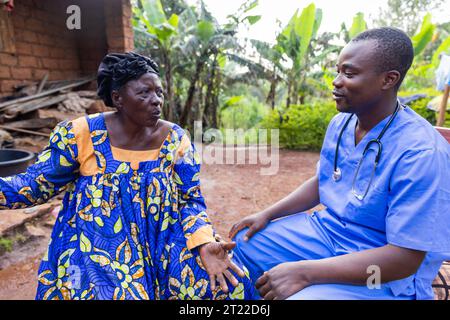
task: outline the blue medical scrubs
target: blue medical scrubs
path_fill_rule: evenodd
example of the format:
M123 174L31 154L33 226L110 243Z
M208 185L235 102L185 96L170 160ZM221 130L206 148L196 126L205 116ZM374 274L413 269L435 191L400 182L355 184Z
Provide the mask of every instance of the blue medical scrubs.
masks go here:
M264 272L283 262L326 258L381 247L387 244L428 252L423 262L415 274L407 278L383 284L380 289L370 289L366 286L335 284L312 285L293 295L290 299L433 299L432 283L443 260L450 259L450 145L429 123L407 107L400 111L381 140L383 147L380 161L366 197L360 201L352 192L352 181L364 149L369 141L376 138L389 119L389 116L377 125L355 146L355 129L357 118L353 117L343 134L339 148L338 165L342 172L342 179L336 182L332 179L334 155L338 136L350 114L339 114L333 118L327 130L317 168L319 183L320 202L327 208L309 215L301 213L273 221L263 230L256 234L246 243L242 239L247 230L241 231L236 237L237 246L234 253L247 267L254 282ZM355 183L355 192L363 195L373 169L376 148L374 144L366 155Z

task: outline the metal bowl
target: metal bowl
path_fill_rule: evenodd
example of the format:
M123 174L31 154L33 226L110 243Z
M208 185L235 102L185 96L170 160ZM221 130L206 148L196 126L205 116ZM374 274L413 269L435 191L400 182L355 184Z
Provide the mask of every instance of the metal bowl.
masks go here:
M0 177L5 177L13 175L20 173L25 172L27 168L35 157L34 153L28 151L15 149L0 149Z

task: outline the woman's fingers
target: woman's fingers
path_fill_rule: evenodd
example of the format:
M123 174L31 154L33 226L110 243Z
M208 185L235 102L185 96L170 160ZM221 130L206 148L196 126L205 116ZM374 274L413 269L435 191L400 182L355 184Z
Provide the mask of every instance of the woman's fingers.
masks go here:
M237 287L239 283L238 281L230 271L226 270L224 273L225 276L233 286L233 287Z
M228 251L234 249L234 248L236 245L236 243L234 242L220 242L220 244L223 250Z
M229 260L228 265L229 268L233 271L240 277L242 278L245 277L245 274L243 270L236 265L233 261Z
M209 275L210 279L210 283L211 291L214 291L216 288L216 278L214 274L211 274Z
M229 292L228 287L226 283L226 282L225 278L223 274L219 274L218 276L217 274L218 283L219 281L220 286L225 293L228 293Z

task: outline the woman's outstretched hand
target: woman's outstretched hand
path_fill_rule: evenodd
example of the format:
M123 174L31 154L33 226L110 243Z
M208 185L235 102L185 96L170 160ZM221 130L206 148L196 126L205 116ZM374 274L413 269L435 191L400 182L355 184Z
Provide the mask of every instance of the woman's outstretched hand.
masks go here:
M244 241L248 241L255 233L265 228L268 223L270 219L263 211L258 213L254 214L244 218L232 226L232 227L229 233L229 239L233 239L237 233L241 230L245 228L250 228L247 232L244 237Z
M232 262L227 252L236 246L236 242L226 242L223 241L219 242L213 242L202 245L199 249L200 256L203 264L210 278L211 291L216 289L216 281L219 282L221 289L226 293L230 292L226 282L226 278L234 287L238 286L239 282L230 270L234 271L239 277L243 278L245 274L237 265Z

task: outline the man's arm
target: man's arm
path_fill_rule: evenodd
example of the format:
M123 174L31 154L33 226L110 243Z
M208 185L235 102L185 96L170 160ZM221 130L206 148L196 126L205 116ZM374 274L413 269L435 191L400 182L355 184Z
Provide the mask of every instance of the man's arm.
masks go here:
M404 248L388 244L382 247L319 260L309 260L285 263L278 265L265 273L256 281L256 286L264 298L269 300L274 299L284 299L303 289L308 286L315 284L332 283L362 285L366 285L369 277L373 274L373 270L368 267L374 266L378 267L380 272L380 282L384 283L405 278L415 273L421 264L425 256L426 252Z

